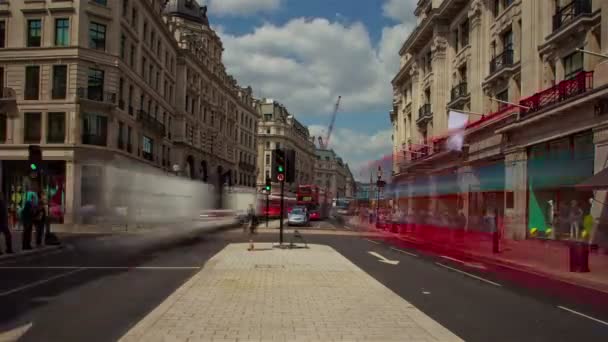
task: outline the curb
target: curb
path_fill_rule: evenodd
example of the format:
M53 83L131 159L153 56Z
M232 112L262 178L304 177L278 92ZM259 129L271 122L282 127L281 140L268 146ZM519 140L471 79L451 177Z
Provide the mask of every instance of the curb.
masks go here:
M11 254L6 254L0 255L0 263L4 263L12 261L26 259L34 257L39 256L45 255L57 251L62 250L67 248L67 245L62 244L57 246L47 246L27 251L22 251L17 253Z

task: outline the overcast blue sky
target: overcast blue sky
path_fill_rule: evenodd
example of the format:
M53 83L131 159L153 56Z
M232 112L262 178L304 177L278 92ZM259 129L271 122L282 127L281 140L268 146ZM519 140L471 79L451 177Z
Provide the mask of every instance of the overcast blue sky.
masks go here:
M309 127L313 135L323 135L330 120L330 114L338 96L342 95L342 106L337 118L331 145L351 166L356 177L369 180L369 174L364 165L391 152L390 127L388 112L391 108L392 92L390 81L398 70L398 50L413 26L413 11L417 0L198 0L209 7L208 14L211 23L221 36L224 44L224 61L229 72L235 76L242 86L251 85L257 97L272 98L286 105L290 112Z

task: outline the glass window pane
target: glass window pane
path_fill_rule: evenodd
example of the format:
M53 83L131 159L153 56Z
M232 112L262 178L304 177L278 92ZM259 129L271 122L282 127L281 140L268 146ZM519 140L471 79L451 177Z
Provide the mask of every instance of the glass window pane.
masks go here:
M89 43L89 47L93 49L105 50L106 34L106 26L104 25L93 22L90 23L89 36L90 40Z
M55 45L60 46L68 46L69 44L69 19L65 18L60 18L62 19L56 19L55 34Z
M52 99L62 99L66 97L67 79L67 65L54 65L53 68L53 78Z
M28 29L27 46L30 47L37 47L41 46L41 20L39 19L35 19L33 20L28 20Z
M6 22L4 21L0 21L0 48L4 48L5 47L6 31Z
M41 113L24 113L24 143L40 143L41 137Z
M48 130L47 143L65 143L65 113L48 113Z
M24 96L25 100L37 100L39 97L39 66L27 66L26 69L26 77L25 92Z

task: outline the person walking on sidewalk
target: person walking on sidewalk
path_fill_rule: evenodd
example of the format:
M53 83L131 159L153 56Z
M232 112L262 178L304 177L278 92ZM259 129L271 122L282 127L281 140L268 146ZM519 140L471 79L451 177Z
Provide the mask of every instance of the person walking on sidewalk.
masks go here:
M9 227L9 217L7 201L4 199L4 195L0 192L0 232L4 235L6 248L6 253L10 254L14 253L12 246L12 238L11 233ZM0 254L4 253L0 249Z
M24 206L22 212L23 231L22 244L22 250L31 250L32 248L31 243L33 227L34 226L36 217L38 213L38 197L35 191L31 190L27 192Z

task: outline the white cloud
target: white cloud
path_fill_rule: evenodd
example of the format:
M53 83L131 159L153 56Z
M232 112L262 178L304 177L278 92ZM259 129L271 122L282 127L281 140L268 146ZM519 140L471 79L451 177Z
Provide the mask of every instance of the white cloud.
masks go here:
M375 168L375 161L392 152L391 129L381 130L374 133L369 133L343 128L338 128L332 134L329 147L332 149L348 163L352 173L355 178L362 181L368 181L370 165ZM313 125L309 127L311 135L325 137L326 133L326 126Z
M383 15L387 17L403 23L409 23L415 20L414 11L417 4L417 0L387 0L382 7L383 11Z
M268 23L256 28L252 33L240 36L231 35L220 30L225 49L225 62L230 73L234 74L242 85L251 85L258 96L277 99L286 105L292 113L299 115L329 114L337 98L340 94L343 98L341 112L355 112L386 111L390 108L392 95L390 81L397 71L399 62L398 49L407 36L409 26L402 24L384 28L380 42L375 47L372 43L366 27L360 23L331 22L320 18L310 19L299 18L293 19L281 27Z
M248 16L263 12L275 11L281 7L283 0L205 0L201 3L209 5L209 11L211 16Z

